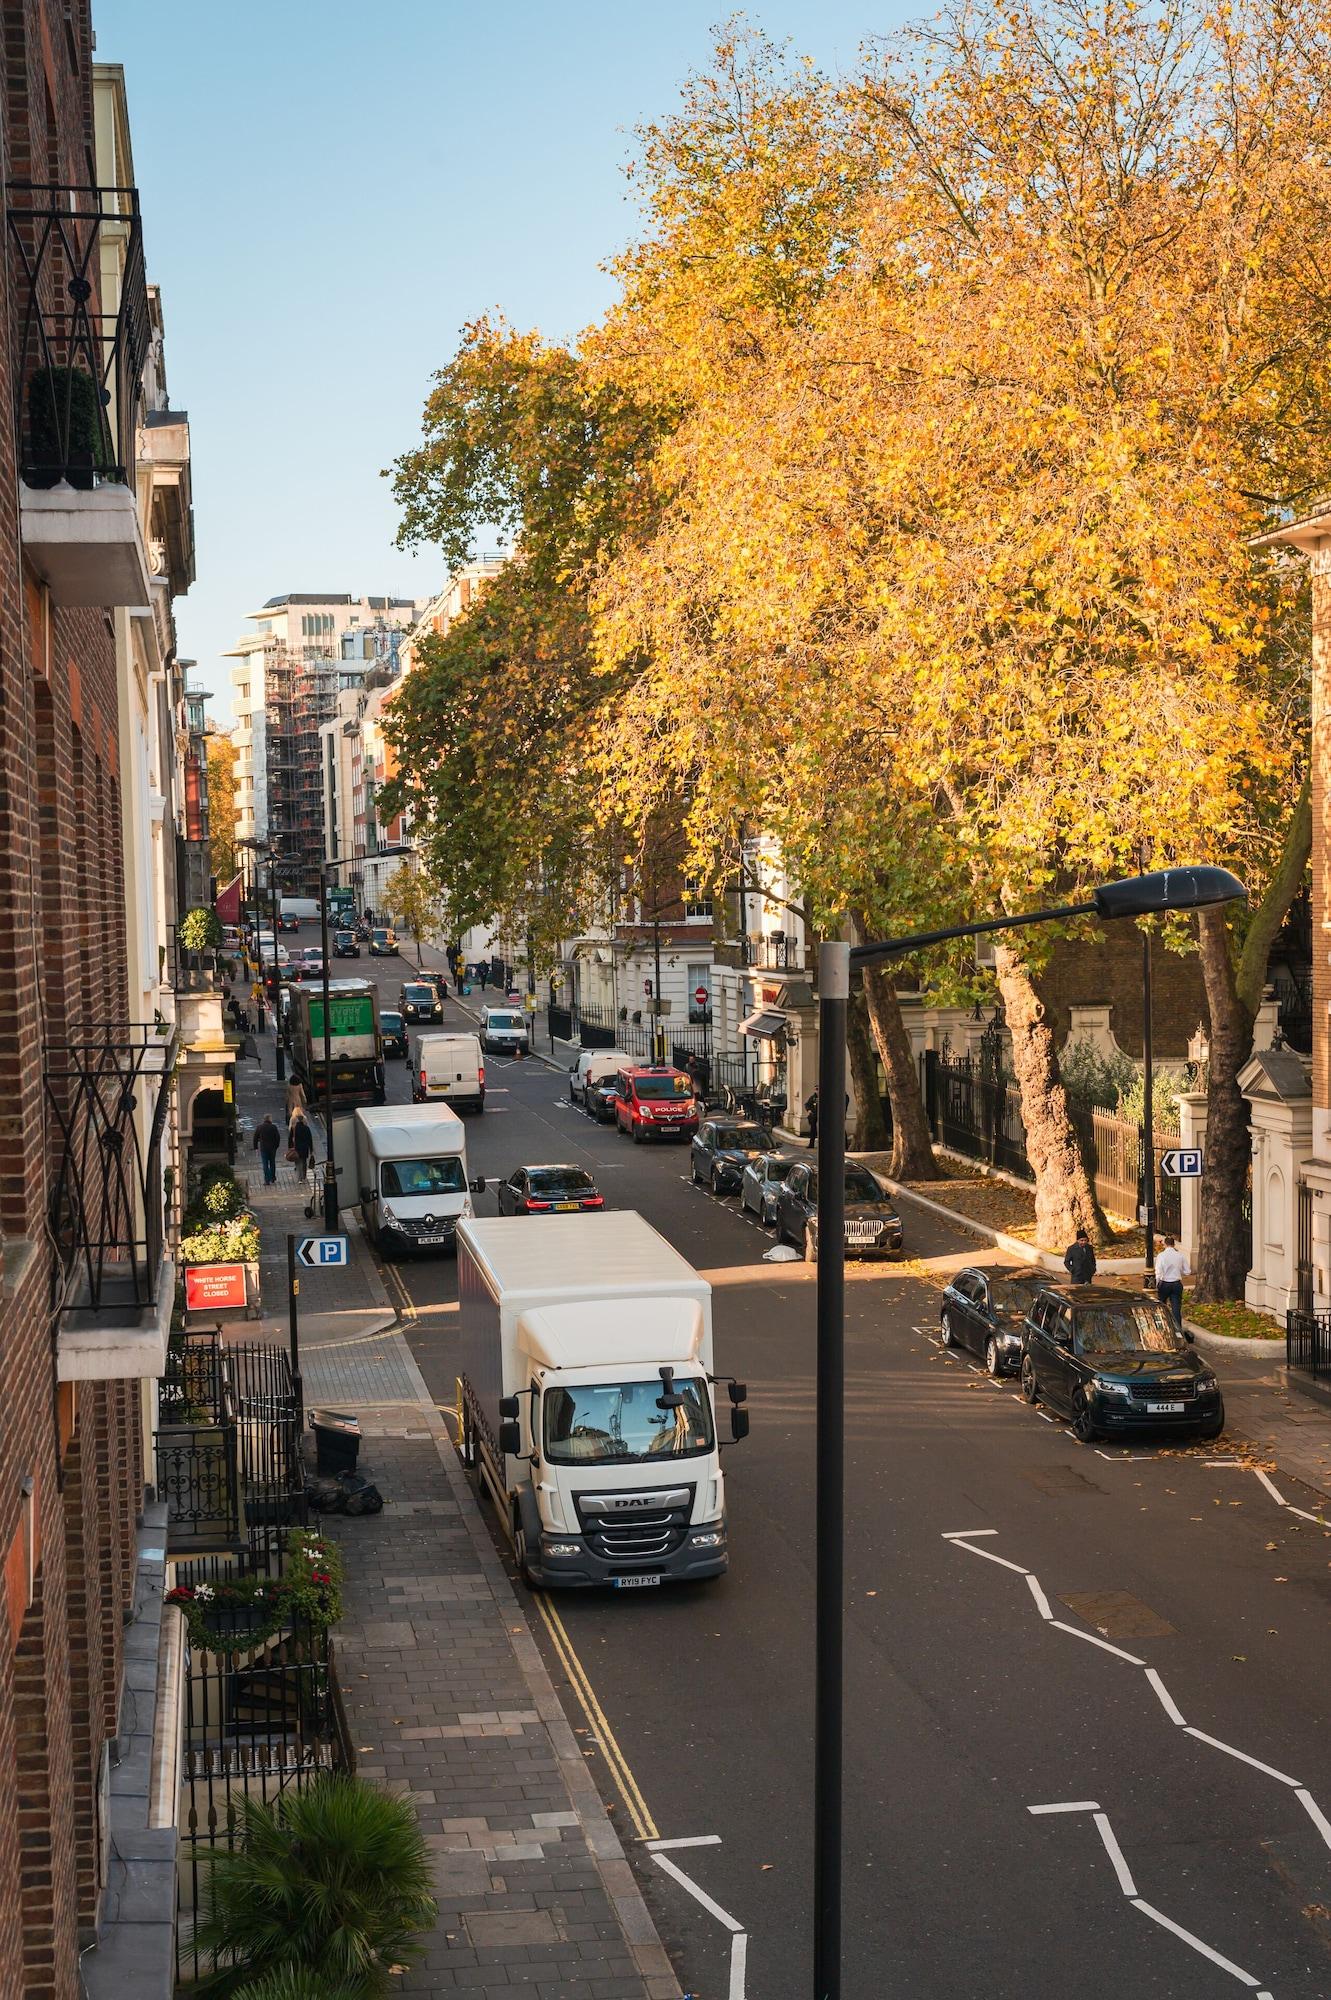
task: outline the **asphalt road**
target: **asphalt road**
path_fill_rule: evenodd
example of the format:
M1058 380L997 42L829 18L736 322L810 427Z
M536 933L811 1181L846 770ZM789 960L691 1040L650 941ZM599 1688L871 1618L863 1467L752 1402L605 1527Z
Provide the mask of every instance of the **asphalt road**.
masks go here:
M1230 1444L1166 1451L1088 1447L935 1344L940 1273L984 1254L949 1226L907 1206L905 1265L853 1268L848 1288L845 1994L860 2000L974 2000L974 1995L1191 2000L1229 1992L1317 2000L1331 1993L1331 1683L1325 1668L1331 1536L1315 1519L1316 1496L1234 1460ZM701 2000L792 2000L811 1991L813 1278L803 1265L763 1264L770 1237L688 1182L685 1149L635 1146L568 1105L565 1078L534 1060L488 1067L487 1111L470 1123L470 1170L498 1177L524 1161L577 1161L594 1168L610 1205L640 1208L714 1283L717 1367L749 1382L752 1436L726 1451L732 1570L716 1583L630 1595L556 1593L550 1619L530 1592L531 1620L641 1876L686 1992ZM454 1263L417 1261L393 1267L412 1311L407 1334L438 1402L452 1404ZM665 1853L688 1881L664 1870L640 1835L704 1844ZM393 993L401 971L375 966Z

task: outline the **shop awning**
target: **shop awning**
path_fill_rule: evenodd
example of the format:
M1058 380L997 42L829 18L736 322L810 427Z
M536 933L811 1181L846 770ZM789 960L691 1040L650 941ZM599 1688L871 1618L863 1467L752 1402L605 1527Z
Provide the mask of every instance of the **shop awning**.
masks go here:
M770 1009L759 1009L747 1017L740 1025L739 1033L758 1039L775 1040L785 1036L788 1024L786 1014Z

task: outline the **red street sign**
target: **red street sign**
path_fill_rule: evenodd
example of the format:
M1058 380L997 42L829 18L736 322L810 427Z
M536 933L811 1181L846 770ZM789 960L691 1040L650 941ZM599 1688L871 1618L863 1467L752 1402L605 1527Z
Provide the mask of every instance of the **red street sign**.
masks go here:
M187 1267L184 1274L186 1310L244 1309L246 1304L246 1274L244 1264L215 1264L199 1267Z
M710 996L708 988L700 985L694 990L694 997L695 1001L698 1006L704 1006L708 1003Z

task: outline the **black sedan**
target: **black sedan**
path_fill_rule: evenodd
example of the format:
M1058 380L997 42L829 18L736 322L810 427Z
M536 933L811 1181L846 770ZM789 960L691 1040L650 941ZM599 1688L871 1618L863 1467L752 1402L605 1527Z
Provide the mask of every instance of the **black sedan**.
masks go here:
M889 1197L872 1174L862 1166L851 1162L845 1169L844 1197L845 1203L844 1239L847 1256L895 1258L902 1254L903 1235L900 1218ZM791 1170L778 1192L776 1204L777 1241L801 1248L807 1260L816 1261L818 1177L815 1166L801 1162Z
M944 1290L939 1314L942 1346L964 1348L982 1357L991 1377L1020 1372L1025 1319L1039 1293L1049 1286L1050 1274L1037 1267L987 1270L972 1268L957 1271Z
M401 1014L397 1010L380 1009L380 1024L384 1056L406 1059L408 1055L408 1045Z
M449 992L447 978L442 972L434 971L422 971L419 976L420 982L432 987L441 1003L448 999Z
M349 930L340 930L335 933L333 945L333 956L340 958L360 958L360 948L355 933Z
M618 1100L617 1077L612 1075L585 1086L583 1100L584 1108L596 1123L613 1125L616 1121L616 1108Z
M1168 1310L1151 1296L1095 1286L1048 1285L1035 1300L1026 1318L1021 1373L1022 1394L1029 1403L1043 1402L1071 1417L1073 1434L1083 1442L1132 1429L1162 1434L1191 1432L1215 1439L1224 1427L1224 1410L1219 1384L1210 1367L1178 1331Z
M770 1150L771 1135L760 1125L730 1118L706 1118L691 1143L691 1176L695 1185L707 1185L716 1196L739 1192L745 1168L749 1161Z
M586 1212L602 1209L605 1204L593 1176L583 1168L570 1165L535 1165L519 1168L499 1183L497 1189L499 1213L511 1215Z

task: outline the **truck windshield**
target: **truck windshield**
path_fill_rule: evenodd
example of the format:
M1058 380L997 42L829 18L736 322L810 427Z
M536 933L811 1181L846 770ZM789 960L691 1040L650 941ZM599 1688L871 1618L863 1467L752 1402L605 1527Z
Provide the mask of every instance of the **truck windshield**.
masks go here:
M622 1463L688 1456L711 1450L713 1441L710 1400L705 1379L676 1379L673 1389L683 1399L677 1409L661 1409L658 1404L663 1392L659 1376L649 1380L559 1387L547 1391L544 1400L545 1455L551 1463Z
M491 1028L508 1030L522 1028L524 1024L521 1015L514 1013L492 1013L488 1014L488 1024Z
M640 1076L634 1079L633 1087L640 1101L670 1100L691 1097L694 1088L687 1076L677 1073L660 1076Z
M380 1176L380 1193L386 1197L430 1196L438 1194L465 1193L467 1184L463 1162L455 1156L436 1159L398 1160L381 1163Z

